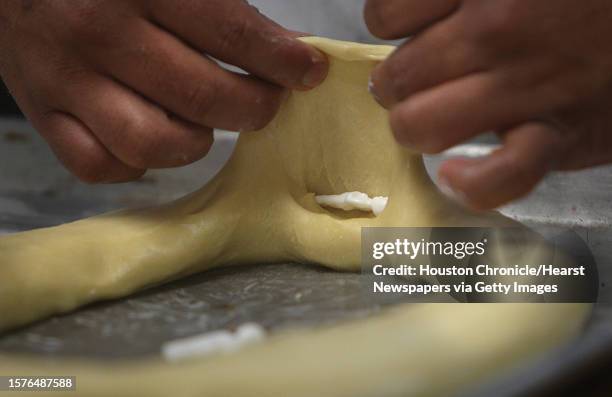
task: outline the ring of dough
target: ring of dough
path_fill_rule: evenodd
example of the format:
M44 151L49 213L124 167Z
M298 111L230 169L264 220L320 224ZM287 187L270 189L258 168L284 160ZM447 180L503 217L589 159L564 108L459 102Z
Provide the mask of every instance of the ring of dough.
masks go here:
M221 172L201 190L175 202L158 208L113 213L53 228L0 237L0 328L5 330L56 314L67 312L91 302L122 297L147 287L222 265L273 262L315 263L346 271L359 269L361 227L426 226L480 226L507 225L513 223L498 214L473 214L451 203L440 194L425 172L421 156L397 146L388 127L387 112L376 104L367 91L370 70L393 51L393 47L364 45L308 37L304 40L329 56L330 70L327 80L313 91L292 93L271 125L255 133L241 134L233 156ZM200 359L180 364L169 364L156 359L111 364L0 356L0 373L19 375L76 375L79 396L319 396L442 396L470 385L557 346L576 335L591 309L589 304L456 304L400 305L374 317L323 328L282 333L234 354ZM330 211L317 205L315 195L333 195L353 191L389 198L388 207L377 217Z

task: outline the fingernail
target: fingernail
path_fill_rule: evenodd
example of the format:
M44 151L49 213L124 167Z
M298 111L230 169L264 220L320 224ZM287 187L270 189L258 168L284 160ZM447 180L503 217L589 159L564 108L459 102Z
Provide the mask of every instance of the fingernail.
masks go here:
M452 187L446 178L439 178L438 183L439 181L439 188L442 193L449 198L454 201L464 206L468 206L468 201L467 196L464 192L459 190Z
M368 83L368 91L372 96L375 100L376 102L382 105L381 101L379 97L376 93L375 91L375 87L374 82L372 76L370 76Z
M302 83L304 87L309 88L315 88L323 82L327 76L328 70L328 61L325 55L314 49L313 55L311 59L312 64L310 68L306 73L303 78Z
M375 83L375 80L380 82L380 80L376 79L377 74L378 66L371 72L368 84L368 90L371 95L378 104L383 107L389 109L391 104L386 103L381 97L378 92L379 92L380 86Z

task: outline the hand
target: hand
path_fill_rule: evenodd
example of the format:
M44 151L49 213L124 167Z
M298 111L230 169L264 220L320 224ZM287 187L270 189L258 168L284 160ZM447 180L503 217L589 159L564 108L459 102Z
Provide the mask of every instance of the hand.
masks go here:
M0 2L0 74L21 108L67 168L86 182L117 182L138 178L149 168L161 168L185 165L204 156L213 142L212 128L242 131L259 130L274 117L287 88L311 89L324 79L327 72L327 61L324 55L297 40L299 34L288 31L269 20L242 0L96 0L80 1L58 0L15 0ZM220 67L211 57L242 68L250 75L230 72Z
M391 109L390 123L399 142L420 152L437 153L487 131L497 131L503 139L503 147L486 158L450 160L439 171L440 180L457 196L476 209L490 209L525 195L551 170L574 170L612 162L612 3L608 0L538 0L367 0L365 15L370 30L380 38L391 39L413 36L373 72L373 92L382 104Z

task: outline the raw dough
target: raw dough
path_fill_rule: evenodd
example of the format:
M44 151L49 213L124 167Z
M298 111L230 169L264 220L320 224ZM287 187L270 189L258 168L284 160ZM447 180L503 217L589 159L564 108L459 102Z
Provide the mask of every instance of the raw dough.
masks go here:
M262 131L241 135L234 154L221 173L203 189L177 202L157 208L110 214L54 228L44 229L0 238L0 329L7 329L100 300L125 296L143 288L221 265L290 261L322 264L338 270L357 270L360 262L360 234L362 226L477 226L514 224L498 214L474 214L457 207L440 194L426 174L421 157L396 145L388 128L387 112L376 104L367 91L368 77L376 62L385 58L394 48L307 38L306 41L329 55L332 69L325 83L313 91L292 93L273 123ZM0 374L68 374L77 376L79 395L164 396L370 396L445 395L567 341L577 333L589 311L590 305L556 304L429 304L400 306L374 318L316 330L306 330L275 337L236 354L175 365L154 361L114 365L33 361L6 357L0 360ZM314 195L332 195L352 191L364 192L371 197L389 196L388 208L378 217L366 217L361 213L327 210L316 204Z

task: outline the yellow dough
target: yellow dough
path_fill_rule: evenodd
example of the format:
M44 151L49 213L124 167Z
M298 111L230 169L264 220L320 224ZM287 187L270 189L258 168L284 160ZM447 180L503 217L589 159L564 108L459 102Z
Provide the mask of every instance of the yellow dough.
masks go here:
M514 224L498 214L473 214L453 204L441 195L425 172L421 156L397 146L388 127L387 112L376 104L367 91L369 75L376 63L387 57L394 47L362 45L308 37L305 41L329 55L331 66L326 82L310 92L293 92L269 127L255 133L241 134L233 156L221 172L201 190L173 203L157 208L109 214L53 228L0 237L0 330L8 329L101 300L122 297L147 287L222 265L274 262L318 263L339 270L359 270L361 227L426 226L501 226ZM156 361L134 362L110 366L98 363L50 362L0 356L0 374L76 374L79 395L94 396L378 396L442 396L557 346L577 334L590 309L590 305L558 304L426 304L397 307L373 318L315 330L305 330L279 336L235 354L173 365ZM377 217L359 212L331 211L316 204L315 195L333 195L353 191L390 198L385 211Z

